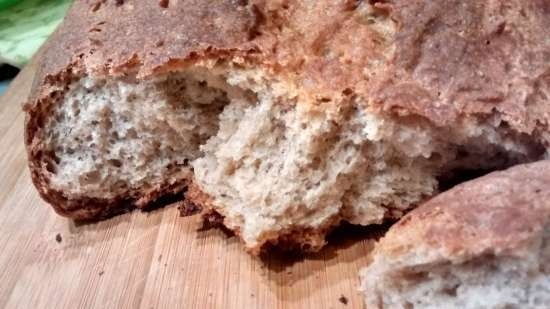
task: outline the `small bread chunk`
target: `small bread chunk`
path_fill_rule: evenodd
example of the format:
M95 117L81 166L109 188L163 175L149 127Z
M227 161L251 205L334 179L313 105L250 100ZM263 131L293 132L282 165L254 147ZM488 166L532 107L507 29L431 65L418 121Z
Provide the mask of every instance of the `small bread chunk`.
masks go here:
M361 272L362 288L368 309L549 309L550 307L550 160L521 165L462 184L434 198L408 214L392 227L376 247L370 264Z

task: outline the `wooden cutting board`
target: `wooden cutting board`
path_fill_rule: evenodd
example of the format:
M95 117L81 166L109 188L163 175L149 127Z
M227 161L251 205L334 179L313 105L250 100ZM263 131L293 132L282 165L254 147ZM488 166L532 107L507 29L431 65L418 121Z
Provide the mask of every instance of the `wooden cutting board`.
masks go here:
M36 64L32 61L20 74L0 100L0 243L0 308L7 308L307 308L363 308L362 300L357 291L359 283L358 272L366 263L366 257L372 248L376 232L368 229L347 229L336 232L325 249L316 254L299 257L282 254L273 254L263 259L246 254L239 240L216 229L202 230L198 216L181 218L176 208L171 206L148 213L137 211L94 224L79 225L57 215L40 198L33 186L26 165L26 157L23 141L23 126L24 116L20 107L28 94Z

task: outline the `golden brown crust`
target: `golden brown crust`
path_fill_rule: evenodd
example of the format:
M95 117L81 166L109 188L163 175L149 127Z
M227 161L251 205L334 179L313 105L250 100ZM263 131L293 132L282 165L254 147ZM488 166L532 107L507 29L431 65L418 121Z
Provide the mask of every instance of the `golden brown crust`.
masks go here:
M353 94L371 107L398 114L416 114L427 118L439 126L450 126L463 117L494 115L516 131L531 134L547 131L550 116L547 94L550 87L550 43L547 39L546 30L550 25L550 2L537 0L489 1L462 1L458 0L424 1L417 0L357 1L279 1L253 1L263 17L255 42L263 56L262 60L296 83L304 96L319 102L341 103L343 93Z
M413 1L391 1L391 18L397 22L398 30L395 35L395 54L388 64L387 72L375 91L374 100L387 109L398 109L422 115L441 125L448 125L460 117L473 114L496 114L511 127L520 132L531 133L537 129L547 129L549 117L548 98L544 96L550 86L550 43L547 39L546 31L550 25L550 2L533 0L496 1Z
M414 264L433 263L448 260L459 262L486 255L509 256L521 256L528 253L527 249L534 245L550 222L550 161L542 161L513 167L505 171L499 171L460 185L439 195L408 214L395 224L381 241L376 250L376 255L383 256L385 260L407 260L408 256L414 256Z

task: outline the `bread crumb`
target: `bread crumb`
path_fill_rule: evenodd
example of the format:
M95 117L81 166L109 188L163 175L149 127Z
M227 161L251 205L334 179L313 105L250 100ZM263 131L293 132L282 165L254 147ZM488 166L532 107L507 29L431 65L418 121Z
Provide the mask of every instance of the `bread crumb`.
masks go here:
M339 299L339 300L342 304L347 305L348 303L348 299L343 295L341 295Z
M180 216L183 217L190 216L199 213L202 209L200 206L187 200L185 200L177 206L180 213Z

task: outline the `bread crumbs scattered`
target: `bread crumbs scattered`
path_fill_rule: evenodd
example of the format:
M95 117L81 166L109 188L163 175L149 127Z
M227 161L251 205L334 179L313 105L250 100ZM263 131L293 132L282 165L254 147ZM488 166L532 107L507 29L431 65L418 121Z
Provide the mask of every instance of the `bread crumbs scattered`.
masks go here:
M342 294L340 298L339 299L339 300L342 304L347 305L348 303L348 299L343 295Z

